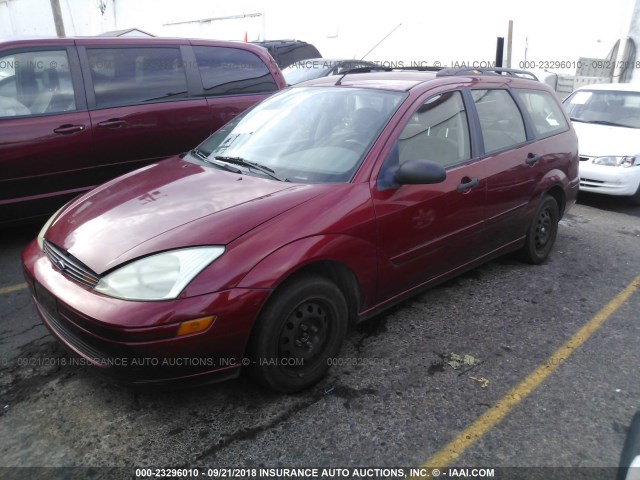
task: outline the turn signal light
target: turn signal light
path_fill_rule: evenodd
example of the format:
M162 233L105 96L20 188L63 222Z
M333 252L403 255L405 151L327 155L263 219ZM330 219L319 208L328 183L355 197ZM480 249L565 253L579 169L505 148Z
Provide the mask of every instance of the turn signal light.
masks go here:
M214 316L209 316L196 319L186 321L181 323L177 331L176 336L182 336L201 332L207 329L214 321L216 317Z

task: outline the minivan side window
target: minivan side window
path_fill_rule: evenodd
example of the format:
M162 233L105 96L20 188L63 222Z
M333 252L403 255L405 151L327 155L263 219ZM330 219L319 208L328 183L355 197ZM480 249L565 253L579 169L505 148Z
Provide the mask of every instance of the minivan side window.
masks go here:
M399 136L398 141L399 163L401 164L409 160L429 160L437 162L446 167L457 164L471 158L468 122L461 94L458 90L437 95L428 99L413 114Z
M276 82L267 67L260 58L252 53L242 49L222 47L193 46L193 48L202 79L205 96L218 96L275 92L278 88Z
M188 97L188 91L185 71L179 48L171 47L144 47L128 48L87 48L88 60L95 93L96 107L103 108L135 104L161 102Z
M508 91L499 89L489 90L472 90L472 96L476 106L486 153L502 150L522 143L526 141L526 136L523 118L515 102Z
M76 110L74 90L71 77L67 52L63 50L41 51L18 53L0 57L0 118L19 116L52 114Z
M513 89L514 94L525 106L531 118L537 138L545 138L565 131L569 128L565 118L557 101L553 99L550 93L538 90Z

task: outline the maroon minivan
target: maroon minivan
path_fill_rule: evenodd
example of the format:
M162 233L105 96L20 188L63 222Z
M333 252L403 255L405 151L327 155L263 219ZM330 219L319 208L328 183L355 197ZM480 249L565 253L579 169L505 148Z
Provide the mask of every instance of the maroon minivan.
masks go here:
M119 177L74 200L54 214L23 253L24 271L38 311L48 329L69 349L101 369L136 384L234 377L243 366L260 382L278 391L292 392L314 385L337 359L348 325L371 317L407 297L512 250L534 265L546 260L555 242L559 219L575 204L578 188L578 144L575 132L552 89L539 82L489 73L460 72L448 69L437 73L397 72L349 74L312 80L281 91L229 122L192 151Z
M158 38L58 38L0 41L0 226L49 214L69 199L120 174L190 149L238 114L286 85L279 68L264 48L244 43Z

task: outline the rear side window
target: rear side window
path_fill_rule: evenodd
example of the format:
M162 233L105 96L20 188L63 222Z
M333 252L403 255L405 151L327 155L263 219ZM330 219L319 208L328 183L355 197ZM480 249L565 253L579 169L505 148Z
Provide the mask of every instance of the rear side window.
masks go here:
M19 116L54 114L76 110L74 90L72 82L66 50L56 50L18 53L0 57L0 118Z
M543 138L563 132L568 129L568 125L558 103L548 92L536 90L514 89L513 91L516 96L525 107L533 123L534 129L538 138Z
M179 48L167 47L151 47L147 48L103 48L87 49L90 68L94 88L97 108L102 108L136 104L160 102L187 97L187 87L185 71Z
M471 158L468 123L461 92L455 91L437 95L428 99L416 110L400 134L398 141L399 160L400 164L410 160L429 160L437 162L446 167L454 165Z
M241 49L221 47L194 46L194 50L203 84L205 96L216 96L250 94L272 92L278 89L277 85L269 70L259 57L250 52Z
M508 91L497 89L493 90L471 90L478 114L486 153L502 150L517 145L526 141L526 136L523 118L515 102Z

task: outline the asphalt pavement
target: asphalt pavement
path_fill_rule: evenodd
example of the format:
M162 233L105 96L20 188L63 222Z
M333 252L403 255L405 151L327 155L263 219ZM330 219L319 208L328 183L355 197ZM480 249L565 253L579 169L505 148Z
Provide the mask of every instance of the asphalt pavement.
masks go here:
M330 373L319 385L297 395L280 395L262 389L245 378L195 389L142 393L108 382L89 367L70 365L70 357L39 322L22 277L19 253L39 229L34 225L0 233L0 467L94 467L93 474L114 475L113 467L289 468L294 467L417 467L426 464L487 412L498 405L557 351L640 275L640 207L632 207L615 198L581 195L580 201L561 222L558 239L548 262L534 267L509 256L498 259L416 297L355 328ZM640 405L640 347L640 290L635 290L529 394L516 389L517 398L499 421L472 430L474 437L452 459L451 467L519 467L512 472L525 472L527 467L583 467L594 475L611 476L618 461L629 422ZM452 354L472 356L478 363L455 370L449 363ZM2 479L34 474L22 469L4 468ZM45 477L56 478L62 470L43 470ZM606 475L594 467L609 467Z

